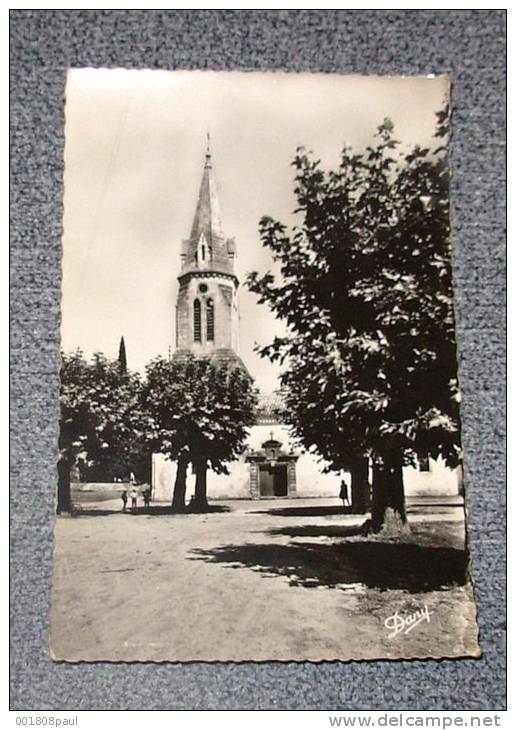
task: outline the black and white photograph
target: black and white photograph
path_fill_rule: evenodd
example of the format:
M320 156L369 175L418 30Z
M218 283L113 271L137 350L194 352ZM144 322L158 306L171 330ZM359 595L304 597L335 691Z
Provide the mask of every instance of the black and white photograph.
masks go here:
M256 661L341 661L480 657L480 648L468 549L460 417L461 402L455 331L449 149L454 121L448 76L368 76L321 73L178 71L76 68L68 72L64 105L65 123L60 400L50 651L54 661Z

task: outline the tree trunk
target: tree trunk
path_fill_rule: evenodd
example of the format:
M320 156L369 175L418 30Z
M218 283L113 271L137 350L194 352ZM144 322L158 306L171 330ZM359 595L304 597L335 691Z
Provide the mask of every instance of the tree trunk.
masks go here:
M71 509L71 477L70 479L71 466L70 462L65 458L60 458L57 465L58 475L57 502L57 514L61 514L63 512L70 513Z
M368 471L369 463L367 458L362 458L354 461L350 468L351 476L351 512L358 514L364 514L369 510L370 502L370 486L368 480Z
M381 531L385 533L399 534L408 530L405 508L402 468L402 454L398 451L392 451L384 455L375 457L373 464L373 480L371 518L371 530L376 533Z
M172 508L176 511L183 511L185 508L186 478L188 462L185 458L179 458L177 464L177 468L172 501Z
M195 509L200 510L207 509L208 505L207 498L207 464L206 459L203 458L196 460L196 479L195 486L194 505Z

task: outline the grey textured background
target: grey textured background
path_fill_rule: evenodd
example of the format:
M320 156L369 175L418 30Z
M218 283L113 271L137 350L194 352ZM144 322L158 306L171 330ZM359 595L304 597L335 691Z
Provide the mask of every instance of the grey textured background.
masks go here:
M505 698L505 186L505 11L439 10L334 11L152 10L20 10L11 12L12 155L11 238L12 383L11 532L12 550L12 708L17 710L150 709L504 709ZM103 66L163 68L274 69L367 73L451 73L453 82L454 130L453 157L454 243L461 386L464 393L463 419L470 535L483 653L482 660L299 664L54 664L47 655L47 622L51 573L57 415L62 200L63 98L66 67Z

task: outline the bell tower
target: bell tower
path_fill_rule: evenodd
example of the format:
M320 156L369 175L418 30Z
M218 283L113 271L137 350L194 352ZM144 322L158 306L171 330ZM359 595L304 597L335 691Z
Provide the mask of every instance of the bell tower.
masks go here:
M208 136L208 141L202 178L190 236L182 242L181 257L181 269L178 278L179 288L176 306L176 351L173 358L180 358L189 353L199 356L208 356L221 363L225 362L245 368L238 355L239 316L237 294L239 282L235 272L235 241L225 237L222 228Z

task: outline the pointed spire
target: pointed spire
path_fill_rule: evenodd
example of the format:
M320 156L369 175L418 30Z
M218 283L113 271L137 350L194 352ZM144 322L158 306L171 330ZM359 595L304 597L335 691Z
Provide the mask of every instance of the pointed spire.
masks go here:
M194 271L222 271L235 275L235 243L233 239L226 239L222 227L212 162L211 143L211 135L207 129L205 160L201 183L190 235L187 239L183 239L181 254L181 275Z
M190 241L197 244L203 232L209 248L213 248L215 238L220 240L224 238L221 224L218 198L212 169L210 143L210 135L208 130L207 135L207 143L204 168L197 205L191 232Z

